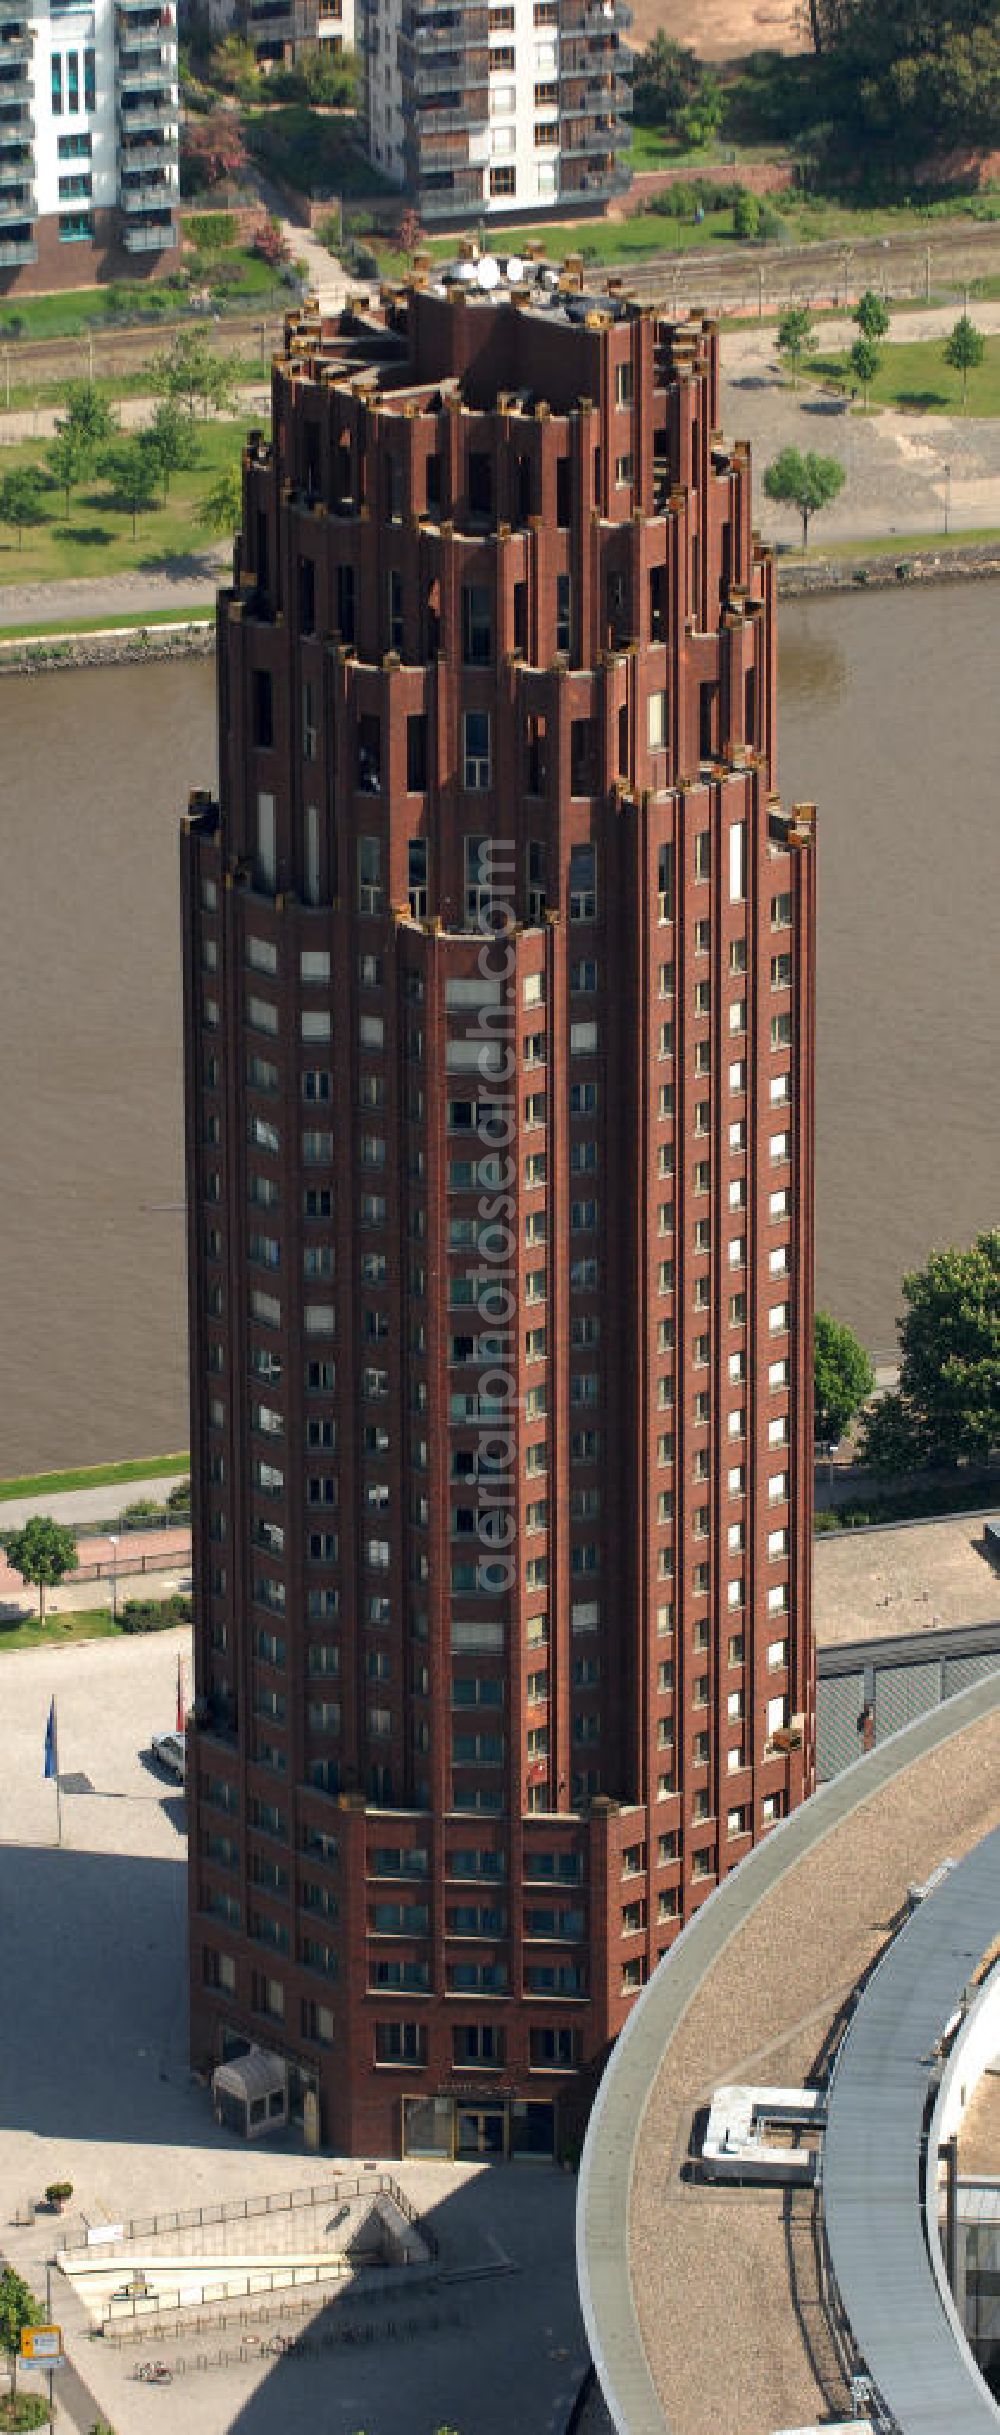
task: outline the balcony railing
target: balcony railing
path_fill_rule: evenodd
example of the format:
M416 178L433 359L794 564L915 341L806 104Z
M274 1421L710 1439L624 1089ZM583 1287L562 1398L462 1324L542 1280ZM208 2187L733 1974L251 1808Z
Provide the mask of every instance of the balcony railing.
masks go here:
M168 96L173 83L174 61L160 49L147 59L121 59L119 63L119 84L122 94L163 93Z
M134 144L123 141L120 148L120 165L122 170L129 172L160 168L166 170L176 166L176 148L168 142L164 143L139 142Z
M33 164L31 150L23 146L18 152L0 156L0 193L31 185Z
M8 194L0 192L0 230L10 226L15 226L37 217L36 189L32 183L26 182Z
M150 25L131 22L119 29L119 49L140 64L141 60L151 55L173 65L176 57L176 43L171 33L161 24L158 15Z
M128 214L149 214L158 210L169 209L176 197L176 190L162 174L156 174L135 186L128 186L123 183L119 192L119 205L122 211Z
M126 250L132 253L159 253L176 249L178 241L177 230L173 224L157 223L146 226L132 224L123 231L123 239Z
M561 130L561 150L565 159L601 154L612 155L625 148L629 138L629 129L626 121L615 118L602 125L587 125L581 128Z
M36 130L34 116L26 103L5 108L0 99L0 147L8 150L12 144L23 145L34 140Z
M37 243L32 235L26 235L17 239L0 239L0 269L16 267L36 262L38 257Z
M152 127L177 127L179 117L178 104L172 99L140 98L127 110L120 111L120 125L123 136Z
M28 64L32 60L34 36L30 29L5 31L3 23L0 18L0 71L12 64Z

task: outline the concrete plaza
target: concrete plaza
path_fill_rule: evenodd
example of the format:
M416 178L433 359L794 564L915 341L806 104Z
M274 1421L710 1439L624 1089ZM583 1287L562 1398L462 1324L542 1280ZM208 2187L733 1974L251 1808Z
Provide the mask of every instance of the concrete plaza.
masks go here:
M3 1670L0 1803L0 2249L44 2296L46 2258L79 2228L334 2179L337 2160L304 2156L295 2138L248 2147L215 2125L207 2092L192 2081L187 2065L185 1946L186 1886L183 1799L147 1762L150 1733L173 1723L178 1653L190 1682L190 1634L174 1631L151 1639L71 1645L8 1657ZM444 2423L466 2435L560 2435L587 2360L577 2303L573 2238L576 2179L553 2168L393 2166L412 2203L431 2214L446 2269L459 2277L425 2299L426 2323L402 2340L185 2374L167 2394L133 2380L136 2350L119 2352L88 2336L83 2313L56 2274L52 2307L65 2315L70 2356L87 2390L121 2435L183 2423L187 2435L292 2435L299 2427L325 2435L430 2435ZM57 1697L64 1843L57 1848L55 1790L43 1777L44 1726L53 1690ZM69 2376L58 2393L65 2422L87 2430L95 2413ZM75 2186L63 2224L36 2208L47 2183L59 2177ZM328 2303L317 2330L335 2320ZM416 2294L405 2317L422 2315Z

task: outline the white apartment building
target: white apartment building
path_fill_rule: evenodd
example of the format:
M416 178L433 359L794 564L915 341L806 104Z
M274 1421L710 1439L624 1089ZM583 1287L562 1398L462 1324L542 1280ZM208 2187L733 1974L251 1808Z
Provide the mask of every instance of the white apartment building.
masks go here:
M151 273L178 243L179 139L176 10L172 0L32 0L0 0L0 295L44 291Z
M623 38L632 16L621 0L359 0L359 32L365 50L368 146L373 165L408 192L425 221L543 212L556 206L593 207L628 188L629 55Z

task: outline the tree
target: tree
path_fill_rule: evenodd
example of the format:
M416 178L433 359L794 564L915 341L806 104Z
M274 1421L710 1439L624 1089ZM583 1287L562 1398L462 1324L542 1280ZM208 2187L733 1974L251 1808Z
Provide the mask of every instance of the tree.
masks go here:
M866 289L859 298L854 313L853 318L863 338L873 342L885 337L889 331L891 316L889 303L874 290Z
M864 1414L859 1435L859 1460L881 1479L897 1479L920 1468L924 1458L918 1427L897 1390L890 1390L878 1397Z
M423 242L423 232L417 211L410 206L400 217L397 240L400 251L404 253L410 263Z
M831 503L839 494L845 482L845 471L836 458L821 456L812 450L804 453L788 445L764 471L764 487L766 495L775 502L795 506L802 516L802 547L808 547L809 518Z
M838 1441L856 1414L875 1389L875 1375L868 1354L850 1327L839 1322L823 1309L815 1313L814 1334L815 1360L815 1407L814 1428L817 1441L831 1443Z
M166 397L159 402L144 437L163 483L164 499L168 496L171 476L175 473L189 469L198 462L199 444L191 429L189 417L184 415L174 398Z
M181 163L184 191L194 193L237 181L247 169L247 156L237 120L230 111L219 109L200 119L186 118L181 134Z
M928 1465L949 1466L964 1458L983 1462L1000 1441L1000 1228L977 1236L971 1247L933 1251L924 1269L905 1275L902 1290L908 1307L898 1323L901 1355L897 1410L884 1416L879 1429L865 1435L866 1460L881 1452L891 1422L905 1447L908 1435L911 1458Z
M47 1587L57 1587L66 1575L77 1568L78 1560L75 1536L70 1528L46 1516L38 1515L29 1518L22 1528L6 1536L6 1550L9 1563L24 1579L39 1588L39 1621L45 1621L45 1595Z
M233 533L240 527L242 519L242 469L238 460L224 471L204 497L198 509L198 521L204 528L217 533Z
M633 108L637 123L658 127L676 141L691 145L705 142L717 129L723 115L724 99L720 82L689 49L670 40L660 28L652 42L636 58L633 86Z
M798 375L806 358L816 348L817 338L808 307L791 307L780 317L777 338L777 350L791 370L793 387L797 387Z
M963 314L955 324L945 344L944 359L950 368L960 371L962 375L962 410L964 415L967 409L968 372L980 367L984 359L986 346L985 337L972 322L968 314Z
M43 2321L43 2316L28 2285L9 2267L0 2272L0 2346L7 2355L10 2368L12 2393L16 2393L16 2373L22 2331Z
M24 529L45 522L46 512L43 503L43 479L38 466L13 467L0 481L0 521L15 527L18 535L18 549L22 549Z
M85 478L91 468L91 453L78 434L67 426L57 427L57 432L47 451L47 460L50 471L64 494L66 515L69 515L71 491Z
M867 412L869 390L881 367L882 358L875 344L863 335L855 341L850 350L850 366L856 380L861 384L864 395L864 407Z
M169 399L186 401L189 414L193 417L197 403L200 399L206 414L210 403L219 410L232 401L232 383L230 367L224 359L217 355L201 331L179 331L167 353L155 358L149 368L154 388L158 394Z
M56 429L58 434L71 433L93 463L99 450L113 441L117 434L118 422L111 405L91 380L80 380L68 382L65 393L65 414L57 418Z
M156 453L149 443L149 434L141 433L122 440L116 447L105 452L100 468L110 484L116 500L132 517L132 539L136 538L138 513L149 510L155 502L159 466Z

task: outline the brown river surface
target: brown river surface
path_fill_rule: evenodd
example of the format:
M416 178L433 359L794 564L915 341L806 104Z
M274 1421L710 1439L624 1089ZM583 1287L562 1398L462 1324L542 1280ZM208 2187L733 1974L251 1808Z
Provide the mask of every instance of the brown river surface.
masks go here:
M0 682L0 1015L3 1045L0 1096L0 1474L172 1450L187 1444L177 854L177 823L189 786L214 780L214 663L198 660ZM818 1299L855 1326L880 1362L894 1359L900 1275L935 1243L965 1240L1000 1217L997 1099L998 719L997 587L959 584L913 593L788 602L781 615L781 783L783 795L819 803Z

